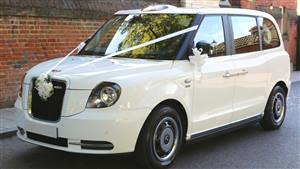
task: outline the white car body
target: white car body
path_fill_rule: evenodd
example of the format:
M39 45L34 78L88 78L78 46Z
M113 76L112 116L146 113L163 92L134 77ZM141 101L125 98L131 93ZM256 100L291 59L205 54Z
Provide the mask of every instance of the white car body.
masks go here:
M37 77L48 70L61 59L55 59L39 64L27 72L23 85L22 97L18 98L15 105L18 111L18 127L26 132L24 133L18 132L18 136L23 140L38 145L70 152L94 154L109 154L134 152L137 141L142 128L147 118L155 107L166 100L179 104L185 111L187 126L187 130L184 137L189 140L205 134L209 131L231 124L263 115L268 98L274 86L279 83L284 84L288 90L290 83L290 62L288 54L285 50L280 36L280 46L272 49L220 57L208 58L202 66L197 68L188 60L176 60L172 61L158 60L109 58L94 64L76 69L66 74L55 75L51 78L66 81L66 89L62 107L60 120L56 122L48 122L33 118L28 112L28 99L32 85L32 78ZM221 14L232 15L247 15L267 18L276 23L273 17L265 13L251 10L222 8L204 8L196 9L170 8L160 11L145 12L138 10L118 11L116 15L128 14L171 13L209 15ZM114 82L121 86L122 92L118 101L111 107L95 109L86 108L87 101L92 91L100 82ZM84 149L80 146L81 140L102 141L113 143L113 148L109 150L100 150ZM67 147L50 144L28 138L27 131L55 139L60 138L67 138ZM81 64L94 59L93 57L71 56L65 63L57 68L61 70ZM234 76L225 77L227 73ZM280 28L275 24L278 32Z

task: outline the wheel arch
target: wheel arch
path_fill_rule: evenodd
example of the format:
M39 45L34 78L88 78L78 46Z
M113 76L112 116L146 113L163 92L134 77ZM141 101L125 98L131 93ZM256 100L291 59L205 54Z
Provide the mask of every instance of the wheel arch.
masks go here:
M266 108L268 101L272 93L272 92L276 86L278 86L282 87L286 95L286 97L287 97L289 90L288 86L287 85L284 81L280 80L281 81L278 81L273 85L272 86L269 90L267 94L268 94L267 97L267 99L265 103L265 108Z
M284 81L278 81L273 87L271 91L270 91L271 93L273 89L277 86L278 86L282 87L287 97L289 90L289 89L287 85ZM269 94L270 96L270 93Z
M145 125L147 122L149 118L154 111L156 109L163 105L165 105L169 106L173 108L178 112L182 123L183 129L183 138L184 140L187 133L188 127L189 121L188 123L188 118L187 113L182 103L179 101L175 99L167 99L165 100L164 100L159 103L153 108L144 122L144 123L139 133L137 143L140 138L140 137ZM136 144L135 148L136 150L137 142Z
M156 106L154 108L152 111L154 110L160 106L165 105L167 105L175 109L179 114L183 127L183 132L184 136L186 135L188 127L188 119L186 111L182 103L175 99L168 99L166 100L165 100L161 102ZM150 115L152 113L151 111Z
M289 90L288 86L287 85L284 81L279 81L273 85L270 91L266 105L264 111L263 117L260 122L260 123L263 128L268 130L273 129L277 129L282 125L286 113L286 101ZM276 120L281 117L273 117L275 113L278 114L274 111L281 111L282 108L278 109L280 110L275 110L278 108L274 108L275 104L275 97L278 97L274 94L278 94L275 91L280 88L277 87L280 87L283 91L285 96L283 96L284 102L285 104L281 104L281 108L283 106L285 107L283 111L285 111L280 113L281 114L283 114L282 120L278 121L280 122L276 121Z

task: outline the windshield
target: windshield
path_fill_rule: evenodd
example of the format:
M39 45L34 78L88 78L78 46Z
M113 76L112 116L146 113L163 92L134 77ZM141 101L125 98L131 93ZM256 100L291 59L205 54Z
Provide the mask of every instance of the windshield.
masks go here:
M99 57L104 56L136 46L144 43L167 35L190 27L194 19L194 15L180 14L139 14L137 15L126 15L116 16L107 22L98 30L79 54L80 55L98 55ZM182 42L185 35L180 35L157 43L133 50L115 57L135 58L142 59L171 60L175 59Z

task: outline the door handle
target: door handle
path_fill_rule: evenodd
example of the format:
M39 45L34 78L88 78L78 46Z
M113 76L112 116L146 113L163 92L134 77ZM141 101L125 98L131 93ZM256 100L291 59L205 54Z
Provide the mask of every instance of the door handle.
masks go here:
M228 78L232 76L231 75L228 71L223 75L224 78Z
M186 84L190 84L192 81L192 79L190 78L188 78L184 80L185 85Z
M223 76L225 78L229 78L234 76L245 75L249 73L247 70L243 69L241 72L235 73L231 73L227 71Z
M227 71L223 76L225 78L230 78L231 77L240 75L240 73L231 73Z
M243 69L239 74L240 75L245 75L249 73L247 70Z

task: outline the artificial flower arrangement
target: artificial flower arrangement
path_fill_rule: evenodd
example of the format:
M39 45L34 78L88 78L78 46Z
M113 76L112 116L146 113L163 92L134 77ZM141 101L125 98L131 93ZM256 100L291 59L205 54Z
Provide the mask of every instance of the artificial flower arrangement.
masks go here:
M43 101L47 101L49 97L50 98L54 93L54 89L53 84L52 84L50 75L45 74L41 74L37 79L35 82L35 87L38 92L38 93L40 97Z

